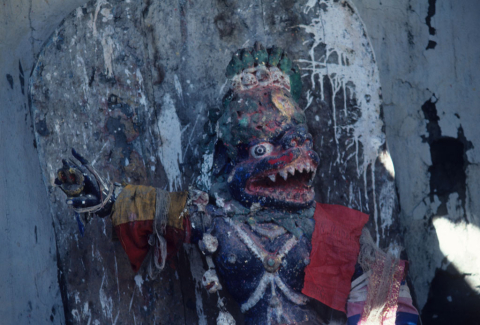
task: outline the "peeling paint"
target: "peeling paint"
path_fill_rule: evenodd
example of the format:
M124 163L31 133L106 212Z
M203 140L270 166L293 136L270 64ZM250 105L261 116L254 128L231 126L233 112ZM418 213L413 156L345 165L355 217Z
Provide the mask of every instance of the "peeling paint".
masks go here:
M202 295L201 294L203 289L202 282L203 275L205 271L202 264L202 260L198 251L196 247L188 244L184 244L184 248L188 251L188 256L190 264L190 270L195 283L196 309L198 317L198 325L207 325L207 320L204 311Z
M312 35L313 39L309 52L309 57L297 60L302 70L306 72L314 88L308 91L319 91L322 100L326 100L323 81L327 77L332 87L332 119L334 131L334 138L337 153L334 164L339 165L344 164L354 157L357 167L357 175L360 179L363 175L364 183L365 202L368 202L367 175L371 167L372 186L375 187L375 163L378 158L381 148L385 143L385 135L382 130L383 122L380 118L381 98L379 76L373 52L362 22L358 16L350 14L341 4L333 1L319 1L309 0L304 7L304 12L308 13L312 10L319 14L307 25L300 25L306 32ZM362 115L357 121L349 125L337 125L337 117L341 114L349 115L346 99L346 88L351 90ZM378 202L374 189L373 194L374 218L377 235L377 244L380 237L378 224L389 225L392 215L386 215L380 214L380 221L377 210ZM351 135L351 139L355 146L355 154L349 154L346 159L341 153L339 138L346 132ZM342 90L344 101L342 107L337 107L336 96ZM326 46L326 54L319 57L323 46ZM362 147L362 157L359 159L359 143ZM350 87L349 84L354 84L355 88ZM344 25L346 28L337 28Z
M113 314L112 316L113 303L112 298L107 296L106 294L103 286L105 281L105 275L104 273L99 291L99 296L100 302L102 309L103 315L107 318L112 322L113 322Z
M165 170L169 183L169 191L174 191L181 188L182 181L182 177L179 166L183 162L181 134L181 124L177 114L175 105L170 95L169 94L165 94L162 107L158 117L158 128L161 141L161 145L158 150L158 156Z
M142 293L142 286L144 282L144 281L141 275L139 274L138 274L134 277L135 283L137 287L140 292L141 295Z

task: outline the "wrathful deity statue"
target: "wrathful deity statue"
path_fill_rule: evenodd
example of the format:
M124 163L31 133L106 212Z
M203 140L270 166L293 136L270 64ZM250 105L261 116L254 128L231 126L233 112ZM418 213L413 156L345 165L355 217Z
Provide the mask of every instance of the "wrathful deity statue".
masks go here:
M226 72L232 86L223 99L223 111L213 113L215 138L211 185L209 194L191 187L187 192L170 192L147 186L105 184L87 160L74 151L82 166L66 161L58 173L57 183L68 196L67 203L87 219L94 215L101 217L110 216L116 233L135 271L144 265L152 278L164 267L165 261L183 243L196 243L204 254L210 267L203 278L205 289L212 293L225 288L240 306L246 324L327 324L335 322L345 324L417 324L418 317L405 282L405 262L378 249L364 227L368 220L368 215L346 207L315 202L313 183L320 157L313 149L312 137L307 128L305 114L297 103L301 90L301 79L298 69L280 48L266 49L258 43L252 48L239 50L233 57ZM224 312L217 318L219 322L236 323L228 313Z

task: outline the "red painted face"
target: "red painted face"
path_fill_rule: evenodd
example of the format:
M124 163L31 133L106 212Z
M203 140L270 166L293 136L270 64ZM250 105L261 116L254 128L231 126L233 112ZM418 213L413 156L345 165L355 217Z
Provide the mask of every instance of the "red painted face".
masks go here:
M287 131L283 137L278 141L264 142L251 146L250 151L249 159L238 164L236 168L245 168L248 164L255 166L255 170L260 172L254 173L248 179L246 183L245 192L253 196L270 198L285 204L302 205L309 203L314 199L314 191L312 184L318 164L318 156L312 150L312 142L311 135L306 132L305 126L301 126Z
M307 129L303 112L291 98L288 93L278 88L263 88L241 93L232 101L230 121L232 139L236 146L236 163L228 179L231 191L235 198L246 205L257 202L263 205L290 208L296 208L305 207L311 204L314 198L314 191L312 184L319 161L318 155L312 149L312 138Z

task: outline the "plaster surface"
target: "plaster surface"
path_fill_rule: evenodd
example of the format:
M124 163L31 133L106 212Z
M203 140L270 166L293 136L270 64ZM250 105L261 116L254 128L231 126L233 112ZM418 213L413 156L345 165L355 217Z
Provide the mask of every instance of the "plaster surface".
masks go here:
M57 262L57 252L48 199L43 183L28 105L27 88L29 77L35 58L43 43L47 39L54 29L69 12L82 3L82 1L30 1L16 0L0 2L0 140L0 227L1 231L0 242L0 312L2 324L65 324L64 310L59 288Z
M381 246L401 241L398 231L398 206L391 160L385 145L384 124L381 115L381 97L378 71L372 50L361 21L348 3L331 1L302 1L295 3L271 1L225 3L206 0L199 2L153 1L134 6L130 1L92 1L72 12L57 28L40 53L29 83L32 116L45 185L49 194L63 277L60 282L65 284L64 304L68 321L74 323L89 321L112 322L145 321L152 319L162 322L194 319L203 322L218 314L215 297L207 296L198 283L196 274L204 272L192 262L168 268L159 281L152 281L140 270L141 283L136 281L119 243L111 242L111 225L108 219L92 221L82 239L72 212L64 203L64 194L52 185L56 170L72 147L83 153L107 180L150 185L174 191L185 189L201 175L207 180L212 167L201 162L204 149L210 145L208 117L211 111L222 110L221 99L229 85L224 71L233 52L261 40L267 48L274 45L287 49L288 56L298 63L302 72L304 85L300 103L307 115L309 128L322 161L315 182L317 201L352 207L370 214L368 227Z
M474 247L479 222L480 204L475 198L479 196L479 165L480 153L478 123L479 78L476 72L479 66L478 42L473 41L476 37L480 12L476 1L444 1L352 0L366 26L376 55L383 91L384 111L387 139L395 166L396 184L402 210L400 215L407 249L411 263L411 275L418 304L424 310L424 323L437 324L449 314L455 314L454 310L464 305L468 313L476 310L470 305L463 304L469 296L474 303L478 292L478 264L464 262L470 255L458 254L452 243L452 234L464 239L466 247ZM32 130L32 121L29 113L26 87L36 57L45 42L65 16L86 1L38 0L3 0L0 6L0 96L2 100L0 120L0 154L0 221L3 235L0 240L2 264L0 268L1 312L7 324L50 323L61 324L65 322L58 281L55 240L48 200L42 178ZM463 143L465 181L459 183L460 192L435 194L431 185L432 143L447 136ZM443 287L453 291L438 290Z
M478 247L479 207L479 155L480 151L479 130L480 117L478 104L480 97L480 78L477 73L480 66L479 45L475 40L478 33L480 13L478 2L472 1L399 1L395 0L369 1L355 0L358 10L366 25L376 54L382 85L387 139L396 170L396 182L400 200L401 211L400 218L410 262L410 272L419 307L423 310L422 317L425 324L446 324L451 323L478 324L478 310L471 305L479 302L480 259L472 247Z

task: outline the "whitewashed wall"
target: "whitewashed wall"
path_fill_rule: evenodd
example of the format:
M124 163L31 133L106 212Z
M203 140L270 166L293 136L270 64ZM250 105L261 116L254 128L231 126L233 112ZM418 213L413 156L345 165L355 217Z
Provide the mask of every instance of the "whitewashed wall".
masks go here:
M405 233L404 238L411 263L410 270L419 307L424 310L423 319L426 324L473 324L479 320L477 310L480 279L479 229L480 225L480 168L480 74L480 47L477 41L480 24L480 3L476 1L464 1L354 0L360 15L365 23L375 51L382 85L387 139L395 167L397 187L401 206L401 220ZM430 184L432 160L430 143L446 137L454 138L453 146L461 149L463 143L464 181L460 171L439 175L434 172L433 189ZM456 179L453 191L438 191L438 184L448 182L449 177ZM430 122L423 110L436 108L437 123L434 112L430 113ZM470 318L445 319L446 315ZM442 165L442 156L434 164ZM441 146L442 150L450 150L445 146Z
M465 305L464 296L478 290L478 261L475 249L478 245L478 232L480 208L478 201L480 172L478 164L480 158L478 101L480 85L477 73L479 66L478 32L480 9L476 0L452 1L352 0L365 24L376 55L383 92L384 110L387 139L394 163L401 208L401 219L405 232L405 242L411 263L411 273L419 307L430 306L427 302L432 281L443 284L449 281L455 284L451 289L460 288L460 294L432 290L431 296L440 298L430 302L431 308L426 311L429 323L438 323L438 311ZM2 265L0 269L0 312L8 324L43 323L47 321L59 324L64 322L57 277L55 240L47 198L41 178L38 157L35 149L25 89L35 58L43 44L65 16L86 1L36 0L4 0L0 7L0 96L2 100L0 119L0 152L3 157L0 161L0 223L3 235L0 239ZM465 201L453 192L446 201L431 193L429 168L432 164L430 151L428 122L421 106L430 101L435 104L441 136L459 138L458 130L461 124L466 143L470 141L474 148L465 151ZM448 274L458 277L456 273L460 274L460 281L452 282ZM175 178L169 185L175 187ZM22 66L23 74L19 70L19 62Z

